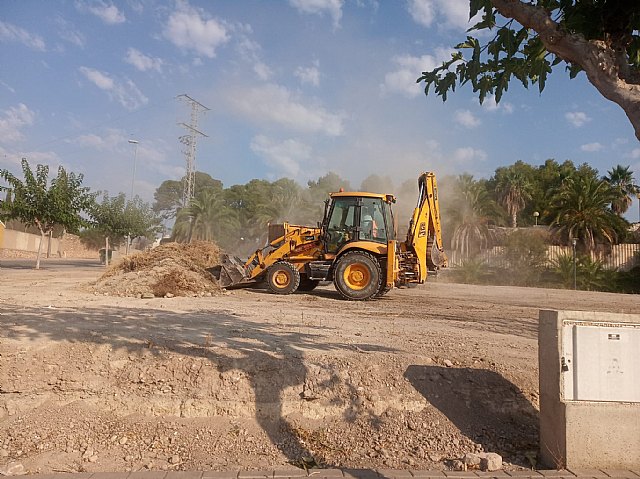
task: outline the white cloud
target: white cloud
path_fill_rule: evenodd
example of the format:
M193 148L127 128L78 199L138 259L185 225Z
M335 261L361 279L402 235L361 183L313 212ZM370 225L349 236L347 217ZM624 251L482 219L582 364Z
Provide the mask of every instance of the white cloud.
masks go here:
M635 148L627 155L625 155L625 156L634 160L640 159L640 148Z
M122 12L114 5L101 0L78 1L78 0L75 5L79 11L88 12L100 18L105 23L110 25L124 23L126 20L124 13Z
M472 111L466 110L457 110L454 114L454 119L457 123L466 128L474 128L480 125L481 121L473 115Z
M35 118L35 113L22 103L3 111L0 117L0 141L4 144L15 142L20 140L24 137L21 131L23 127L32 125Z
M294 75L304 84L310 84L314 86L319 86L320 80L319 61L316 60L313 66L307 67L300 66L295 70Z
M452 156L452 160L457 163L462 164L468 164L478 161L482 162L487 160L487 153L480 149L475 149L471 147L462 147L464 148L459 148L454 151Z
M82 66L79 70L86 78L99 88L104 91L108 92L111 98L116 100L123 106L129 110L133 110L149 102L148 100L131 80L126 79L122 81L115 80L106 73L90 68Z
M342 7L345 1L341 0L289 0L290 5L291 5L299 11L303 13L323 15L324 13L328 13L333 20L333 25L335 29L339 26L342 15Z
M601 151L604 147L601 143L595 142L591 143L581 145L580 149L585 152L594 152Z
M438 48L434 55L425 55L418 57L407 55L398 56L393 58L393 62L397 65L397 69L386 74L384 83L382 86L382 92L394 92L401 93L409 97L415 97L422 93L424 88L421 84L416 83L417 78L421 75L422 72L434 69L444 61L450 59L451 50L443 48Z
M7 89L8 90L13 94L17 93L16 92L15 89L8 84L0 80L0 85Z
M316 105L305 105L302 99L295 98L290 91L283 87L273 84L267 85L237 92L231 98L237 111L248 119L262 123L274 123L293 130L308 133L321 133L331 136L339 136L343 134L343 119L341 115L328 112L323 107Z
M94 69L89 68L85 67L80 67L80 72L89 80L93 83L99 88L103 90L108 91L113 90L115 84L113 79L106 74Z
M129 48L125 57L125 61L133 66L140 71L145 71L154 70L161 73L163 63L162 59L150 57L142 53L138 50L134 48Z
M106 134L102 136L92 133L79 136L67 142L84 147L98 150L115 151L118 146L125 144L128 138L126 136L123 132L115 129L109 129Z
M258 135L252 139L250 146L253 151L264 159L267 164L276 169L285 176L296 178L299 174L302 168L302 164L310 160L311 156L311 148L307 145L299 141L292 139L278 142L263 135Z
M574 126L574 127L578 128L582 126L591 120L586 113L582 112L567 112L565 115L566 120Z
M498 104L495 99L495 95L488 95L482 104L483 109L489 112L494 112L500 110L507 114L511 114L514 110L514 106L510 103L503 101Z
M251 65L254 72L261 80L265 81L272 77L273 73L270 67L261 60L261 46L247 35L252 33L251 27L247 25L240 25L235 27L238 35L237 49L242 59L246 62Z
M408 5L409 12L414 21L419 24L427 27L432 24L436 16L435 7L435 2L432 0L411 0Z
M422 26L429 27L437 20L438 26L445 26L451 28L466 30L469 26L469 0L410 0L408 4L408 9L411 16L414 21Z
M190 6L187 1L177 1L177 8L170 16L163 32L164 36L180 49L193 51L208 58L214 58L216 55L216 49L227 42L230 39L225 26L222 22L212 18L208 18L207 14L201 9L195 8Z
M265 81L269 79L273 74L272 70L266 64L262 62L257 62L259 63L255 63L253 69L256 74L261 80Z
M85 38L80 32L70 29L63 29L65 30L60 30L59 34L61 38L74 45L83 49L85 45Z
M45 41L39 36L31 33L21 28L6 22L0 21L0 40L5 41L17 42L37 51L46 51Z

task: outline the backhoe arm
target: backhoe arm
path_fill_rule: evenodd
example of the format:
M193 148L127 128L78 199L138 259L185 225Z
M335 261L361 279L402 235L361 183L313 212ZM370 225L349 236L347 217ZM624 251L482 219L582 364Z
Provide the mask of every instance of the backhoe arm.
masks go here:
M421 174L418 180L419 191L418 200L411 219L405 243L406 249L413 252L418 259L420 283L425 281L428 268L434 269L447 266L447 260L443 246L437 185L435 175L431 172Z

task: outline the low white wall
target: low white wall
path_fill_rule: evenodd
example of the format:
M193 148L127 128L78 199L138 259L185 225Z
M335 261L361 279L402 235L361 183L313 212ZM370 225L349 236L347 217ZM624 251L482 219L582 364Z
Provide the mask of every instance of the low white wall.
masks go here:
M35 235L14 230L5 229L3 228L4 231L0 235L0 248L3 249L19 250L37 253L41 238L39 235ZM49 242L51 242L51 247L50 249L51 255L59 256L60 244L59 239L45 236L43 245L42 246L42 253L47 254Z

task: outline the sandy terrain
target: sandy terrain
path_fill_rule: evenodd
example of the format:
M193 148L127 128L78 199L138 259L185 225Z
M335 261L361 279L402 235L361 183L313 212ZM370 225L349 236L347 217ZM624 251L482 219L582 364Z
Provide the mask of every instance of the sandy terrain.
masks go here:
M639 297L599 293L504 287L484 287L444 283L439 279L421 287L393 291L381 299L364 303L343 301L330 285L310 293L279 297L262 290L237 290L213 297L142 299L106 296L94 292L90 285L103 271L91 262L77 262L69 266L47 266L42 270L0 267L0 469L19 464L28 472L286 468L304 464L356 468L446 469L466 452L483 451L501 453L508 468L531 467L537 444L537 320L539 308L640 313Z

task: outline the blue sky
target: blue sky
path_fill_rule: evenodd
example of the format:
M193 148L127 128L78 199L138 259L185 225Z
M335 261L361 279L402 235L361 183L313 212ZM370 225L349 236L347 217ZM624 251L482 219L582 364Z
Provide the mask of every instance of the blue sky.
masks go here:
M551 77L543 94L513 84L499 105L489 99L481 106L469 88L460 88L445 104L437 97L425 97L415 78L450 55L450 47L466 37L468 0L229 0L225 1L95 0L0 0L0 167L19 172L20 158L85 174L85 184L96 190L130 193L136 155L135 193L150 202L158 185L166 179L179 179L184 173L185 161L179 137L187 132L179 123L190 123L191 107L176 97L186 93L211 110L199 116L198 128L209 136L198 138L196 166L229 186L256 178L272 180L287 176L303 184L332 170L357 185L369 174L389 175L396 183L417 177L420 171L433 170L440 176L468 172L477 177L490 177L496 167L520 160L537 165L550 158L591 164L603 174L617 164L630 165L640 180L640 146L622 109L602 98L582 74L573 81L560 69ZM637 201L628 219L637 221Z

